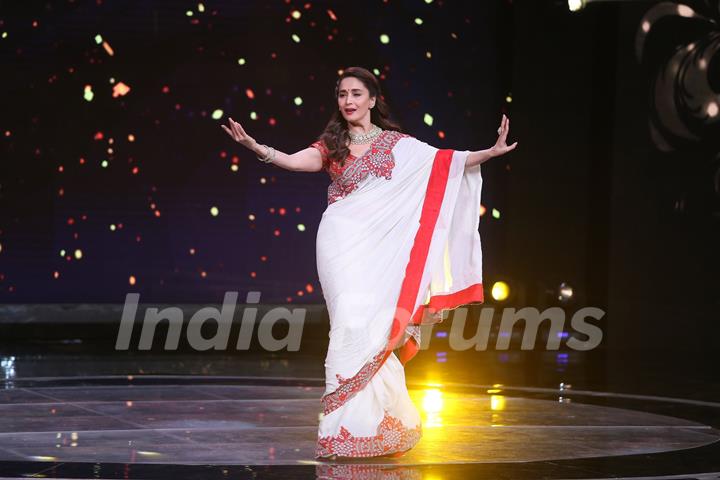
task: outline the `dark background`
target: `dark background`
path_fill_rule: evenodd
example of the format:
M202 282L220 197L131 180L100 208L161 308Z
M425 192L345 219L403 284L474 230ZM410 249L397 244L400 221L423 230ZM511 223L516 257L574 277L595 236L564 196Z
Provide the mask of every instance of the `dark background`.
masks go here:
M425 2L392 0L361 2L207 2L201 14L196 5L168 1L118 2L0 2L0 52L3 69L0 108L0 300L5 303L123 302L126 292L139 292L147 302L221 302L224 291L262 291L262 302L321 303L313 247L319 219L326 205L327 174L292 173L259 163L251 153L231 141L218 125L229 115L242 123L253 137L289 153L307 147L321 132L335 104L331 92L338 70L354 64L377 70L395 117L410 134L439 148L476 149L490 147L503 111L511 118L510 141L519 140L519 149L484 166L483 202L489 212L481 218L486 285L502 279L511 285L510 305L544 308L557 303L557 285L566 281L574 290L574 307L592 305L607 311L602 327L609 347L716 353L718 333L720 216L718 116L706 115L687 99L718 101L719 61L710 46L720 15L717 1L683 2L696 8L696 19L669 14L653 23L638 55L638 31L653 2L597 2L574 14L560 1ZM681 60L673 92L657 83L672 56ZM698 69L696 56L682 54L691 43L711 54L704 69ZM113 99L111 79L131 86L128 94ZM658 111L668 101L677 107L674 124ZM112 57L93 39L98 33L114 48ZM92 85L93 101L83 100L84 86ZM432 127L422 123L425 112L434 116ZM378 41L383 32L391 37L387 46ZM214 109L223 109L222 119L212 119ZM80 261L71 256L78 247L84 253ZM297 21L289 16L297 8L303 14ZM495 207L501 214L497 220L488 213ZM235 155L239 171L229 170Z
M250 151L232 141L220 127L230 117L240 122L254 138L289 153L308 147L321 133L335 105L332 93L338 70L354 65L377 70L394 115L407 132L437 147L477 150L493 144L510 78L510 45L502 46L501 25L507 24L512 11L494 2L426 4L422 2L315 2L309 5L284 2L208 2L202 14L195 5L169 1L77 2L2 5L3 28L12 32L2 43L3 83L2 157L1 299L10 302L123 302L126 292L140 292L142 302L221 302L224 292L259 290L265 302L322 303L315 263L315 238L329 183L327 173L295 173L259 163ZM487 167L486 204L502 210L506 160ZM500 260L501 245L493 245L488 231L488 269ZM111 78L132 88L127 94L113 99ZM94 39L98 33L114 50L112 57ZM95 97L89 102L83 99L84 85L91 85ZM435 117L432 128L422 123L425 112ZM212 119L214 109L223 109L222 119ZM382 33L390 35L389 45L379 42ZM220 210L216 218L209 213L213 205ZM75 249L82 249L82 259L74 258ZM293 10L301 11L300 19L290 17ZM496 220L489 230L504 228ZM239 169L230 171L234 156ZM110 224L123 226L111 232Z

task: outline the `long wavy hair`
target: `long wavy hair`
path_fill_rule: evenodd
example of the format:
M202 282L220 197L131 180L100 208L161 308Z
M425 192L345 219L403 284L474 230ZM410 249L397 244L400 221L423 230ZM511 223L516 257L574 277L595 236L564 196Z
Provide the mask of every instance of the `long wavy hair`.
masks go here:
M370 110L371 122L385 130L394 130L402 133L401 125L390 119L390 109L383 96L377 78L367 69L360 67L349 67L342 72L337 80L334 91L334 112L319 139L323 141L328 149L328 161L337 162L343 167L350 150L346 145L350 139L347 122L337 108L337 104L339 85L344 78L353 77L361 81L368 90L370 98L375 97L375 106Z

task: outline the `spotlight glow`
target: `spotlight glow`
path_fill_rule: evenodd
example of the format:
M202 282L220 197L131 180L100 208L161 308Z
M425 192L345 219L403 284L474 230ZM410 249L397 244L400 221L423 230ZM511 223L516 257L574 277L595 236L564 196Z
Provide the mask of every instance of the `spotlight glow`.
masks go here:
M502 281L496 281L493 285L491 292L493 299L497 301L503 301L507 299L509 295L510 291L509 285Z

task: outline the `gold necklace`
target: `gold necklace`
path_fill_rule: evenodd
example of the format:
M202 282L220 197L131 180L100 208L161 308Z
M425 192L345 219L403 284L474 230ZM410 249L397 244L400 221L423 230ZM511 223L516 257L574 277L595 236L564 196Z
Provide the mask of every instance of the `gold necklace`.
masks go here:
M370 142L383 132L383 129L377 126L378 125L371 124L373 128L367 133L360 134L356 134L348 130L348 133L350 137L350 144L366 144Z

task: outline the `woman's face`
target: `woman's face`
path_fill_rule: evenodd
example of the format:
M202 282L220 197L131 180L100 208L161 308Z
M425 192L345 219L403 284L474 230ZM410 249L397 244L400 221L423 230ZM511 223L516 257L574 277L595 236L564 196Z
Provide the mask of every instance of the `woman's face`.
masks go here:
M338 106L343 116L348 122L359 123L366 115L370 115L370 109L375 103L375 99L369 96L369 91L360 80L354 77L347 77L341 80L338 90Z

